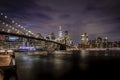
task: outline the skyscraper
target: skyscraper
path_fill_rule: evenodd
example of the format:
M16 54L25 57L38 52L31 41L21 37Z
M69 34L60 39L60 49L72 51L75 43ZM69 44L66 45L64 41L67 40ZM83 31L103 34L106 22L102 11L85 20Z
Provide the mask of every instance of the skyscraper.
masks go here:
M104 38L105 48L109 47L108 46L108 37L106 37Z
M60 27L59 25L59 31L58 35L59 33L59 38L63 36L62 31L61 25Z
M85 34L81 35L81 43L83 48L85 48L88 44L88 37L87 33L83 33Z
M71 45L71 41L70 36L68 31L65 31L64 34L64 40L65 44L70 45Z

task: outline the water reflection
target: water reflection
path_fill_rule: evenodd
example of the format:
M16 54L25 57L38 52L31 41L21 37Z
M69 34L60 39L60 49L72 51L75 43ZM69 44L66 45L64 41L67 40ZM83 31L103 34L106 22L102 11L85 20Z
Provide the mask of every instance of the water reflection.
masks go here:
M17 80L17 72L13 70L0 70L0 80Z
M53 59L54 68L55 70L59 70L63 68L64 64L64 61L60 59L57 59L55 54L55 57ZM60 54L59 57L61 57ZM58 57L58 56L57 55L57 57Z
M90 51L85 50L81 50L80 55L81 53L81 56L80 67L82 70L86 70L88 66L88 61L87 63L88 59L87 57L89 52Z
M104 66L107 66L103 63L108 63L106 62L112 59L117 57L114 56L118 56L120 55L119 52L113 52L105 53L105 51L92 51L82 50L80 51L75 51L68 53L70 52L65 52L65 54L63 50L61 53L62 53L61 55L59 50L56 55L55 53L50 55L45 55L43 54L47 52L35 52L35 54L31 53L17 53L16 56L18 76L19 80L52 80L61 80L66 79L66 80L70 79L74 80L76 78L81 79L81 75L85 72L90 70L91 71L92 71L94 67L94 69L98 70ZM110 66L113 64L109 65ZM101 66L100 68L98 67ZM105 70L104 67L103 69Z
M89 55L89 51L87 50L81 50L80 55L81 53L81 58L85 58Z

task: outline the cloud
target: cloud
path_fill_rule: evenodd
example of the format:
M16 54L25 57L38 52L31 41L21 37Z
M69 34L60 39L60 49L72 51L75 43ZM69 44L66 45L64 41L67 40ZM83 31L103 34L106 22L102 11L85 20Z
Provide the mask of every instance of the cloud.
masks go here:
M58 17L61 19L67 19L72 16L68 14L63 14Z
M40 32L43 33L48 34L52 32L55 32L56 36L58 35L58 26L62 26L63 31L66 30L70 31L71 37L75 42L75 43L79 43L80 41L80 35L85 32L87 32L93 40L96 35L101 34L101 36L105 35L109 35L113 40L113 38L118 40L119 39L120 41L119 33L120 35L119 29L118 29L120 26L120 9L119 11L120 5L119 6L120 2L119 0L10 0L12 1L7 0L3 0L0 4L0 11L5 13L11 18L19 22L25 26L28 26L29 29L36 33ZM114 35L115 36L112 36L110 35Z

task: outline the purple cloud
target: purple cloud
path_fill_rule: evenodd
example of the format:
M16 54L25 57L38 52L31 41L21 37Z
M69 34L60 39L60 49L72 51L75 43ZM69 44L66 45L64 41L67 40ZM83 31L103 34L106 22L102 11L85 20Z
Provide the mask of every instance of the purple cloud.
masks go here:
M75 43L79 43L80 41L80 35L85 32L86 32L89 34L89 38L92 39L94 39L97 35L100 36L109 36L110 40L120 40L119 34L120 34L119 28L120 26L120 9L119 11L120 5L119 6L120 2L119 0L77 0L11 0L13 1L6 0L2 0L0 4L0 11L5 13L11 18L17 21L23 25L29 27L28 29L32 30L33 32L37 33L41 32L43 34L48 34L52 32L55 32L56 36L58 35L58 28L61 24L63 32L64 31L67 30L70 32L71 37Z

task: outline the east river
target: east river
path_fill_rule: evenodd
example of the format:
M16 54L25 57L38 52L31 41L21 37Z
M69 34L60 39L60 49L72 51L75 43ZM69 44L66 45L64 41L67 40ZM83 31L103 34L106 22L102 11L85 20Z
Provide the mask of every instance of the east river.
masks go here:
M58 51L60 53L58 54L54 54L56 53L49 55L40 55L41 52L37 52L37 54L36 54L29 52L17 52L16 55L17 72L17 76L18 80L74 80L95 79L104 79L104 77L110 78L113 77L115 80L115 76L112 75L116 75L120 73L120 51L112 51L108 52L102 51L86 51L82 50L84 51L78 51L68 52L66 53Z

